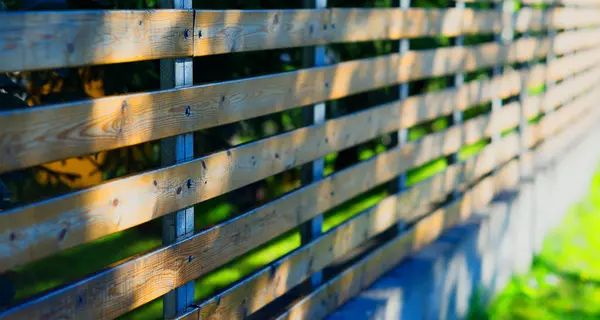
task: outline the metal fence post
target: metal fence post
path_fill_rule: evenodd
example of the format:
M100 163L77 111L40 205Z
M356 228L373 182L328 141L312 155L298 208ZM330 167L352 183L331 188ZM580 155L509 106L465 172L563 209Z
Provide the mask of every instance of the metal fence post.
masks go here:
M463 121L463 114L461 110L454 110L452 114L452 125L460 125ZM454 75L453 84L455 88L461 87L464 83L464 73L458 73ZM450 158L449 165L455 164L460 162L459 151L455 152L457 153L452 154ZM464 46L464 36L456 36L454 44L456 46ZM462 12L465 7L465 2L461 0L455 1L455 7ZM454 189L452 193L452 199L455 200L459 198L460 194L459 190Z
M322 179L324 170L324 158L320 158L302 166L302 185L312 183ZM304 107L302 116L304 125L310 125L324 123L326 118L325 109L325 102L320 102L310 107ZM322 235L323 216L321 215L312 219L301 227L301 234L302 244L305 244ZM307 48L304 52L304 67L317 66L323 66L327 64L326 57L327 46L316 46L313 48ZM327 8L327 0L304 0L304 8L323 9ZM311 281L311 286L316 287L321 284L323 276L322 271L312 274ZM324 29L330 26L323 25Z
M160 64L160 71L161 89L190 86L193 84L193 58L176 58L174 59L161 59ZM194 234L194 207L188 207L163 217L163 244L170 244ZM164 166L182 162L193 159L194 155L194 149L193 132L161 140L161 164ZM163 296L163 314L165 318L171 318L184 311L188 306L194 302L194 281L189 282ZM192 0L160 0L161 8L192 9ZM193 30L184 30L185 36L194 39ZM188 107L184 112L191 112ZM188 180L187 184L194 183Z
M404 172L403 174L399 175L393 187L396 192L401 192L406 189L407 176ZM402 128L396 133L397 137L397 143L400 147L408 142L408 128ZM402 39L396 43L398 53L403 54L409 51L410 47L410 39ZM409 96L409 83L403 83L398 86L398 99L401 101L405 99ZM410 8L411 3L410 0L394 0L393 5L400 8L404 11ZM400 220L397 227L398 231L402 231L405 227L405 223Z
M521 89L519 93L520 112L520 116L518 130L520 137L520 143L518 155L520 162L521 160L519 173L522 179L524 174L524 170L522 161L523 155L527 150L526 142L524 138L524 134L526 130L529 119L527 117L525 104L529 93L527 73L521 73ZM513 29L516 22L518 11L515 7L516 2L512 0L503 3L503 10L507 15L511 17L510 29L505 32L510 32L510 38L512 42L514 32ZM530 60L524 64L529 68L532 65ZM525 38L529 38L529 33L526 32L523 36ZM511 15L507 14L512 11Z
M513 40L513 21L514 1L508 0L495 5L501 17L502 23L502 28L500 34L495 35L495 41L500 45L509 45ZM499 97L492 100L492 112L499 112L503 105L502 98ZM493 76L496 77L502 75L504 69L502 65L495 65L493 69ZM492 143L499 143L501 136L501 132L495 132L491 138Z

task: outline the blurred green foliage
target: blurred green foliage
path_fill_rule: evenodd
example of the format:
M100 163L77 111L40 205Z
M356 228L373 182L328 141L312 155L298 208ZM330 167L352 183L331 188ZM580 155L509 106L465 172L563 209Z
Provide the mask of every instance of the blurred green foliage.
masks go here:
M514 277L504 290L494 299L489 307L475 304L471 310L471 319L520 319L524 320L543 319L570 319L575 320L600 319L600 257L598 250L600 243L600 170L599 166L593 179L588 197L572 207L560 227L547 237L541 254L535 258L530 272L522 276Z

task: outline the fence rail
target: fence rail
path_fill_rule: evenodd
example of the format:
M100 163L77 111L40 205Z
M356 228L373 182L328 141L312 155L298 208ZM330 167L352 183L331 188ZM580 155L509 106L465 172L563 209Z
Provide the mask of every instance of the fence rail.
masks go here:
M545 29L550 26L560 29L597 26L598 9L558 8L547 10L529 8L521 9L515 17L496 10L448 9L333 9L274 10L243 11L239 10L186 10L46 12L0 13L3 23L0 32L19 35L0 39L5 57L0 63L0 71L18 71L68 67L92 64L103 64L188 56L200 56L236 52L385 39L411 38L429 36L455 36L463 34L487 34L499 32L505 23L514 24L514 29L520 32Z
M0 120L3 135L11 134L0 162L0 172L29 166L64 158L132 145L265 115L321 101L335 99L397 83L450 74L462 71L472 71L502 63L523 62L533 58L541 58L551 49L557 54L592 47L600 41L600 31L594 30L564 32L552 40L552 49L548 38L523 39L509 45L486 44L469 47L460 47L418 51L369 59L345 62L332 66L320 67L276 75L163 91L122 96L57 105L50 108L19 110L3 115ZM23 122L31 125L23 127Z
M543 3L553 6L543 9L524 7L512 12L495 9L450 8L446 9L397 8L379 9L219 10L172 9L140 11L65 11L0 13L0 72L28 71L173 58L188 60L162 60L170 64L192 63L192 57L252 51L380 40L395 40L439 36L494 35L509 27L517 33L540 32L505 44L494 42L403 52L239 80L192 85L191 78L161 90L11 110L0 110L0 174L60 160L177 136L229 124L404 83L504 66L503 72L483 79L469 79L453 87L410 96L196 158L191 152L157 169L116 179L78 191L0 212L0 272L10 271L55 254L151 221L362 143L488 103L505 100L501 108L469 118L415 140L400 143L375 156L300 187L272 201L188 237L173 239L159 249L139 255L0 312L0 319L115 318L184 286L340 205L403 174L482 141L493 141L473 156L449 164L442 172L384 198L369 208L324 233L215 296L169 311L174 318L240 319L267 310L282 319L316 319L326 316L401 260L434 240L438 235L490 202L498 192L518 184L522 161L561 152L553 141L571 141L599 118L597 84L600 80L600 12L598 0L568 0L560 1L523 1L523 5ZM400 223L408 226L292 304L279 303L285 296L303 285L311 276L335 264ZM532 87L555 82L540 94L528 93ZM555 35L543 35L548 30L559 30ZM446 201L451 194L459 194L457 199ZM545 60L551 54L558 58Z

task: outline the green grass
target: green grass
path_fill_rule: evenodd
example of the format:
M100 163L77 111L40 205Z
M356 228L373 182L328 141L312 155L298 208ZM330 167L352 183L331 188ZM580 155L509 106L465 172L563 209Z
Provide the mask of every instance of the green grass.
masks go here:
M544 83L540 83L542 84L533 85L528 88L528 94L532 96L541 94L541 93L545 92L546 86Z
M447 161L444 157L443 159L438 159L430 162L418 168L411 170L407 172L406 185L411 186L432 176L437 173L441 172L448 166Z
M195 300L201 300L213 295L230 285L240 280L261 268L287 254L300 246L301 242L300 232L292 231L285 234L279 237L259 248L210 273L194 282L195 294ZM162 315L162 303L159 298L121 317L123 319L160 319Z
M464 146L459 150L458 155L459 160L463 161L473 156L479 152L486 147L489 143L490 142L486 139L475 143L473 144Z
M17 290L15 299L20 300L64 283L74 281L81 277L94 271L100 270L111 264L157 247L161 244L162 239L140 232L134 228L102 238L92 243L85 244L62 252L45 259L15 269L11 278ZM97 252L111 253L108 255Z
M213 295L216 291L225 287L232 283L240 280L254 271L281 257L299 247L301 243L300 233L296 231L292 231L287 233L264 246L236 260L224 267L211 273L195 282L195 296L197 300Z
M224 201L223 197L217 198L206 201L195 206L195 212L198 212L195 215L195 230L201 230L208 227L216 224L229 218L238 211L236 210L234 205L230 203Z
M471 318L476 319L600 319L600 256L598 252L600 245L600 166L594 177L591 189L588 197L572 207L561 226L550 235L545 242L541 254L535 258L531 270L527 275L515 277L490 305L487 309L481 310L477 306L473 308Z
M365 210L372 206L376 205L380 201L388 195L387 190L383 188L379 188L380 190L374 190L348 201L336 208L324 214L324 219L322 228L322 232L326 232Z

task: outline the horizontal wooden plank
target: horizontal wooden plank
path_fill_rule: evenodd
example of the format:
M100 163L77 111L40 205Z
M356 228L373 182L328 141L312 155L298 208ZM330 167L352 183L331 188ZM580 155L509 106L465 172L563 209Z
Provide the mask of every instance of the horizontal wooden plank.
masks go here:
M580 96L579 96L572 101L564 105L556 112L545 115L538 123L530 124L524 129L522 137L524 145L528 148L531 148L551 138L554 133L564 130L567 126L568 122L560 118L565 117L568 121L572 120L581 114L582 110L589 110L590 105L590 101L597 97L593 95L594 94L589 92Z
M536 129L538 136L546 137L550 136L570 124L571 121L584 110L589 108L589 106L595 105L600 97L600 93L596 90L591 90L591 91L574 99L570 102L564 105L559 109L553 113L549 114L541 119Z
M498 32L502 27L501 16L497 10L443 9L409 9L405 11L396 8L380 9L347 9L335 8L316 10L246 10L196 11L196 19L195 34L203 34L195 43L194 55L199 56L236 52L328 44L330 43L367 41L381 39L393 39L432 36L454 36L462 34L489 33Z
M0 38L0 52L4 58L0 63L0 72L22 71L138 61L172 57L197 56L233 52L316 45L332 43L435 36L455 36L463 34L496 33L510 20L495 10L447 9L411 9L404 11L395 8L381 9L351 9L335 8L318 10L202 10L89 11L9 12L0 13L0 34L7 35ZM552 26L556 28L568 28L598 25L598 12L572 8L557 8L546 10L524 8L518 12L514 28L519 31L538 30Z
M475 200L475 204L471 203L470 210L474 209L487 202L491 200L492 196L498 189L497 185L500 185L502 188L506 186L511 186L515 185L518 181L518 169L517 162L513 161L513 162L500 171L498 175L494 177L495 181L485 184L484 181L485 186L478 190L473 190L467 193L465 197L469 202L473 201L474 197L481 197L483 192L484 196L483 195L482 199ZM313 308L315 309L310 308L311 305L309 301L309 309L314 310L318 314L311 313L307 314L303 312L299 312L297 308L302 308L301 306L307 301L316 300L323 305L324 300L316 298L315 295L319 296L319 288L316 293L312 294L306 299L301 302L289 312L285 314L282 318L287 319L289 315L291 319L318 319L324 316L326 314L320 314L318 313L320 309L319 307ZM207 316L214 316L214 311L221 307L217 304L217 308L211 308L214 303L214 299L209 301L203 305L200 305L201 309L190 312L185 315L185 319L190 319L194 316L198 315L197 312L200 312L200 317ZM433 234L428 230L424 230L422 235L416 238L421 240L418 243L426 244L434 240L439 234L440 229L436 228ZM569 106L565 106L566 109L576 113L579 112L580 114L582 110L581 103L577 106L571 105ZM370 279L364 287L358 289L363 289L367 287L370 282L376 278L384 272L376 273L374 278L372 274L367 272L364 276L370 277ZM517 141L511 141L513 142L509 145L506 146L510 148L512 145L512 152L511 156L515 155L518 150L518 145ZM456 214L458 215L449 220L451 221L450 225L454 224L455 220L462 220L466 218L466 215L462 214ZM261 285L264 283L269 283L266 281L262 283L256 283L256 287L252 288L256 290L252 292L261 292L255 289L262 289ZM484 161L480 161L481 164L487 164L486 168L489 170L493 167L489 165L489 162ZM428 217L423 220L424 221L418 223L416 227L418 231L419 225L420 224L432 218ZM507 148L504 146L497 146L499 150L504 150ZM205 306L209 313L202 313L202 311L207 311L201 308ZM563 121L567 123L574 118L570 117L568 119ZM345 299L337 304L333 306L335 307L341 305ZM223 294L226 295L231 294L233 289ZM379 221L381 219L372 219L368 222ZM222 296L220 301L226 301L228 300L223 300L226 296ZM398 255L398 251L394 251L393 255ZM443 225L445 224L438 221L438 225ZM589 108L590 104L582 104ZM417 245L417 250L423 247L418 245ZM349 241L345 239L352 239L349 237L345 237L344 240ZM255 278L251 278L248 282L253 281ZM327 294L331 294L331 291L327 290ZM332 299L337 300L335 294ZM239 305L240 300L238 300L236 305ZM564 114L559 115L564 118L565 114ZM359 280L360 282L365 280L364 278ZM326 295L331 299L332 297L331 295ZM364 285L364 283L359 282L360 285ZM248 299L245 295L241 297ZM468 209L463 211L468 213ZM246 282L242 284L247 286ZM388 216L393 214L388 213ZM325 295L320 296L325 298ZM391 266L396 263L388 265ZM361 230L358 227L357 230ZM404 256L401 253L400 256ZM378 263L377 261L372 263ZM247 290L249 288L243 288ZM354 292L358 294L358 291ZM252 291L247 291L248 293ZM556 151L554 154L556 155Z
M527 79L528 88L532 86L538 86L543 83L546 83L546 80L553 81L558 81L578 72L592 67L596 65L595 58L600 50L596 49L592 49L575 53L567 56L563 56L555 60L551 61L548 65L540 64L533 66L530 72L526 75Z
M94 64L102 64L126 62L173 57L193 56L193 10L171 10L118 11L76 11L0 12L0 73L5 72L71 67Z
M136 144L159 139L273 113L326 100L334 99L402 82L455 73L459 71L470 71L502 63L524 61L545 55L550 44L546 38L520 39L512 44L504 46L492 43L469 47L458 47L419 51L346 62L331 66L308 69L263 77L147 93L128 95L35 108L0 112L0 173L53 161ZM554 49L558 53L591 47L600 44L600 31L584 31L561 33L556 39Z
M571 112L578 113L586 107L581 105L589 101L590 97L589 93L577 98L573 101L563 106L562 111L547 115L539 122L534 124L530 124L523 130L522 141L527 148L531 148L552 138L552 134L566 129L566 123L560 121L560 115L569 116L570 120L576 118ZM565 111L569 109L576 109L579 111Z
M76 298L70 297L73 298L69 300L71 301L76 301ZM124 273L122 274L127 274L129 276L133 275L129 273ZM96 278L95 279L101 278L101 275L100 275ZM57 305L64 306L64 304L63 304L59 304ZM46 310L46 311L49 309L43 309L42 307L42 310ZM104 281L103 281L99 283L104 283ZM54 304L52 305L56 305L58 304ZM416 157L417 159L419 158L417 157ZM185 257L190 257L188 256L187 256ZM175 261L180 261L178 260L177 260ZM89 282L88 285L90 285ZM131 285L131 283L128 284ZM163 283L162 283L160 284L165 284ZM102 280L104 280L103 278ZM96 301L95 299L94 301ZM139 264L138 265L139 267Z
M240 217L226 227L214 228L173 245L107 270L90 278L66 287L54 293L8 311L0 316L35 319L52 315L68 317L90 316L96 318L115 317L152 300L185 283L211 271L254 248L259 239L265 242L307 220L317 213L309 209L311 204L322 211L344 201L340 197L348 198L365 191L366 187L380 184L407 170L437 158L457 151L466 141L470 143L478 141L487 134L486 128L493 125L488 116L480 116L463 124L425 137L400 149L396 148L360 165L364 172L354 169L352 174L346 173L333 176L247 214L249 220L265 219L252 226ZM231 155L204 162L206 166L202 171L204 175L220 163L228 168L238 166L259 174L262 170L250 165L230 166L225 158L236 158L236 153L232 151ZM313 133L300 136L328 137L326 133L339 132L344 138L347 131L335 129L332 125L337 120L331 120L322 126L314 126L302 130L313 130ZM378 119L371 110L339 119L355 131L360 127L370 128L368 123L350 125L352 121L364 117L367 122ZM110 205L119 204L131 198L121 190L114 190L117 201L111 200ZM65 240L70 234L64 223L53 226L46 224L46 228L55 228ZM95 303L84 308L75 308L77 297ZM305 141L295 138L281 144L295 150L300 150L294 145ZM336 189L323 194L323 189L338 186L346 193L336 194ZM277 159L269 147L262 147L262 154L266 150L273 159ZM373 131L379 130L377 121L372 121ZM100 197L100 204L115 197ZM207 186L193 178L193 185ZM82 292L83 287L94 287L93 291ZM387 114L382 114L382 118L397 119ZM332 136L329 144L336 144L337 139ZM272 221L278 223L276 227L265 223ZM356 179L355 174L362 174L362 181ZM306 199L318 191L318 197ZM21 232L10 239L17 241ZM348 186L349 181L357 181L355 185ZM281 152L281 158L286 160L286 153ZM15 220L21 218L23 214L13 216ZM189 257L202 257L202 259L189 259ZM504 121L500 116L494 121ZM45 210L34 211L48 214ZM299 203L290 200L305 200ZM241 158L251 159L250 155ZM268 160L275 163L280 160ZM3 256L12 257L2 252ZM328 126L329 130L321 131Z
M596 7L600 6L599 2L595 0L524 0L519 2L523 3L521 4L528 5L542 4L551 5L575 6L582 7ZM485 3L494 3L501 2L504 0L465 0L465 2L470 3L474 3L478 2Z
M518 139L514 134L497 144L486 147L481 153L465 162L448 167L446 171L413 187L402 194L389 196L379 203L312 242L256 273L251 277L221 294L212 298L180 317L180 319L241 319L265 306L304 281L313 273L320 270L362 244L370 238L395 225L400 221L410 222L431 211L434 204L445 199L447 195L461 185L469 184L492 170L494 166L508 160L518 152ZM507 149L513 151L509 155Z
M598 44L600 35L600 29L588 29L590 30L583 29L585 30L569 31L560 33L550 41L550 50L556 54L559 55L566 53L572 50L573 47L578 47L584 43L588 43L589 45L594 46Z
M512 187L516 181L504 180L504 186L496 182L500 180L495 175L484 179L457 201L435 211L420 221L412 228L393 239L385 245L357 262L341 274L321 286L282 315L277 319L321 319L355 295L372 284L376 279L397 264L407 256L421 249L432 242L445 230L468 218L474 210L482 207L489 203L497 192L504 188ZM518 175L518 168L513 161L499 171L498 176Z
M537 9L529 7L521 7L513 18L512 12L507 13L511 18L504 18L504 25L507 25L512 20L514 30L519 32L536 31L547 29L556 29L560 30L576 28L598 26L600 23L600 10L591 8L563 8Z
M442 231L467 218L472 209L484 204L490 200L492 195L502 188L509 188L515 186L518 182L519 168L518 161L514 160L498 172L496 176L487 179L480 184L481 189L468 192L465 197L457 202L435 212L421 221L412 229L396 238L358 262L335 278L326 283L281 315L278 319L321 319L358 293L371 285L376 279L401 261L405 257L421 249L440 235ZM556 146L556 140L561 139L562 147L566 146L569 140L562 139L568 137L573 143L576 131L581 134L598 120L600 112L597 108L591 108L592 112L589 117L584 117L566 130L557 138L553 138L535 151L535 158L539 155L547 156L549 150L544 147L549 146L553 147L551 158L561 154L561 149ZM462 206L462 202L467 200L471 201L475 200L475 205L469 204L466 209ZM531 151L526 156L529 161Z
M289 289L310 275L310 271L317 271L320 260L319 252L324 251L333 246L329 244L314 250L308 249L312 254L308 261L312 261L311 269L305 272L309 272L304 278L292 281L295 277L304 272L306 265L301 262L290 265L288 260L284 259L274 264L273 269L267 268L253 276L246 281L240 284L220 295L200 305L200 309L195 310L186 314L182 318L190 319L203 318L207 317L216 319L220 318L227 319L234 319L242 317L243 312L252 312L264 305L265 299L270 301L270 298L253 298L256 297L263 297L263 294L281 294L286 291L281 289L281 282L285 283L286 288ZM413 202L402 205L409 209L403 212L415 211L426 204L416 205L411 205L420 203L416 197L424 201L431 198L438 199L443 196L443 192L449 191L452 187L448 187L448 182L453 181L449 184L454 186L456 179L456 172L452 172L453 167L451 167L444 173L438 177L444 177L444 182L433 183L444 190L441 194L431 194L431 189L423 190L415 189L409 190L407 196ZM483 165L484 171L479 170L477 176L470 176L466 179L473 179L494 168L490 161L497 160L497 155L491 152L484 157L485 149L476 159L474 167ZM379 218L373 217L366 220L366 217L371 217L373 210L379 210L379 207L367 211L362 218L371 223L383 221L387 221L396 214L395 209L389 209L395 204L386 202L393 200L387 199L383 202L385 202L386 213ZM500 157L500 162L503 162L516 154L518 150L518 139L512 139L508 144L504 143L508 140L503 140L501 145L495 147L499 151L511 150L507 158L506 155ZM354 226L354 223L344 226L349 228L352 224L352 230L358 230L358 238L362 237L361 226L364 227L366 223L362 220L364 222L358 226ZM337 243L351 241L355 240L349 235L342 237L337 237ZM279 271L284 264L287 267L285 272L287 277L285 281L281 281L283 275ZM513 174L504 178L513 180L517 175ZM395 220L393 220L384 226L389 226L393 224ZM517 138L514 134L508 137L512 137ZM297 265L298 270L292 266ZM487 150L494 147L488 146ZM305 248L298 252L304 252ZM341 242L339 239L345 239ZM423 198L419 197L424 194ZM377 225L382 228L386 227Z
M548 12L550 21L549 25L559 29L566 29L579 27L596 26L600 23L600 10L591 8L576 8L565 7L561 8L556 8L549 11L542 11L547 14ZM528 20L525 15L531 14L533 18L529 21L534 21L537 14L538 16L538 10L533 9L520 8L518 14L518 19ZM523 10L529 10L534 12L532 13L522 14Z
M600 5L597 0L523 0L522 3L527 5L540 4L556 5L571 6L579 6L584 7L588 6L592 7L596 7ZM500 0L493 0L496 1L502 1Z
M587 7L585 6L595 7L600 6L600 4L595 0L523 0L522 3L527 5L540 4L562 5L565 6L572 6Z
M400 128L448 114L455 110L462 110L469 106L488 101L496 97L507 97L519 91L519 72L511 72L506 75L487 80L470 82L458 89L450 89L409 98L401 103L392 103L358 114L331 121L326 125L302 129L283 136L288 138L276 137L212 155L185 165L191 169L179 169L175 167L121 180L59 198L4 212L0 217L0 235L7 235L0 237L0 270L5 270L68 248L145 222L174 210L208 198L212 194L225 192L246 183L258 180L288 167L289 154L303 153L304 157L296 158L296 165L331 152ZM231 163L239 163L241 158L249 162L250 166L234 166L221 159L230 159ZM364 130L354 132L347 136L342 130L364 126ZM334 133L329 143L319 146L319 142L326 137L326 133ZM222 184L229 171L237 180L231 183ZM264 153L268 145L274 145L271 156ZM203 187L205 182L214 185L213 189L194 189ZM187 189L187 179L192 179L194 190ZM536 77L540 68L534 68L531 75ZM561 85L552 90L561 90ZM177 198L177 191L183 194ZM140 199L135 201L122 199ZM294 149L301 145L302 149ZM274 158L275 152L279 158Z
M179 249L172 248L174 251L181 252L183 255L181 260L185 260L191 252L189 251L182 250L182 248L177 248ZM504 146L500 146L499 149L500 150L504 151L510 149ZM137 261L137 265L146 265L144 264L148 261L141 262L143 261ZM490 159L496 159L500 158L496 155L492 157L488 157L488 162L489 160ZM125 274L130 275L131 277L132 273L130 273L125 270L120 270ZM516 141L511 141L513 142L509 145L515 146L517 145ZM346 185L348 185L348 181L344 179L339 181L343 181ZM199 254L204 253L207 251L201 251L203 252L198 251ZM376 163L379 164L376 168L380 168L381 163ZM513 156L515 151L515 150L513 147L512 151ZM397 164L397 161L392 162ZM293 219L286 219L289 220L295 220ZM501 160L504 157L500 157ZM296 211L297 213L297 210L293 210L291 211ZM220 241L221 243L226 241ZM176 259L177 262L180 259ZM193 257L195 256L191 255L189 255ZM384 167L388 167L387 165ZM331 196L333 197L332 193ZM225 239L220 239L223 240ZM210 260L212 259L207 259Z
M40 312L47 312L40 315L46 317L55 314L57 306L62 313L59 314L63 316L72 310L69 302L74 303L73 301L96 301L100 304L105 305L104 301L96 296L92 296L89 291L83 290L81 286L79 290L72 292L70 299L61 300L56 300L45 308L40 308ZM140 290L140 283L144 283L149 278L143 279L138 279L140 278L134 280L129 278L130 282L126 281L106 284L113 290L135 287ZM187 255L191 252L186 252L180 248L168 248L162 251L168 250L172 253L179 254L181 258L174 261L182 261L177 265L180 266L176 270L185 272L186 269L185 262L191 255ZM86 287L93 288L101 292L96 292L100 297L104 296L100 289L105 282L106 279L102 279L104 274L100 274L95 278L99 281L88 282ZM391 163L382 163L378 161L375 161L375 168L381 168L383 164L384 169L394 165L394 163L398 163L398 160ZM135 273L130 273L125 270L120 270L125 277L130 278L135 276ZM167 281L173 281L173 277L158 279L159 282L163 283ZM138 268L143 268L144 264L138 260L136 264ZM2 316L18 316L14 314L2 314ZM53 294L53 298L61 294L58 292ZM344 182L347 186L347 180L339 180ZM205 260L203 259L192 259L193 261L200 260ZM107 318L111 315L104 314ZM335 196L330 193L331 198ZM370 171L371 175L374 171ZM227 241L219 241L223 243ZM506 148L500 148L503 150ZM250 231L250 228L246 229ZM210 260L208 257L206 260ZM36 318L35 316L30 318Z
M401 103L394 103L383 106L382 110L392 115L394 109L399 110L401 122L399 127L407 127L422 121L430 120L436 117L449 114L455 110L463 110L468 106L489 101L495 97L507 97L519 91L519 72L512 72L490 80L476 81L471 82L458 89L450 89L409 98ZM25 220L21 226L15 225L16 220L11 224L6 222L4 232L13 233L15 237L8 236L22 245L16 246L10 243L4 243L1 247L10 249L0 251L6 253L5 268L33 259L79 244L89 239L84 237L77 239L76 235L80 232L90 237L90 231L98 220L119 222L118 216L109 216L103 219L91 216L89 225L83 219L77 224L70 225L71 242L65 242L58 238L50 236L54 233L46 228L52 219L39 221L38 224L27 224L37 219L33 216L29 221ZM19 209L6 212L5 216L7 220L13 214L20 217L25 217L34 211L45 212L44 216L49 217L53 214L58 217L63 216L68 222L79 201L74 201L75 207L69 208L65 205L52 208L51 202L42 203L24 211ZM121 224L111 226L111 228L97 230L98 237L111 232L126 229L128 225ZM381 119L388 119L387 125L383 126L383 131L397 129L399 124L389 121L392 117L382 116ZM62 230L60 221L64 218L56 220L56 232L60 234ZM531 74L531 79L539 75L539 68L534 68ZM21 254L17 253L14 248L21 248ZM46 229L39 229L44 225ZM48 241L52 243L41 244ZM538 77L536 81L543 79ZM67 211L61 214L61 210Z
M571 95L576 97L563 105L557 111L546 114L539 122L533 125L529 125L526 129L523 136L526 145L530 147L545 140L569 126L572 121L586 112L593 110L594 103L599 98L599 94L594 90L584 90L585 93L580 95L573 93Z
M5 212L0 217L0 234L7 234L7 240L0 247L2 270L20 260L19 255L45 254L82 243L90 239L115 232L173 211L207 199L323 156L398 129L398 120L401 110L397 104L391 104L329 121L324 124L305 128L204 157L200 160L169 168L123 179L52 200ZM463 141L458 135L455 144L459 144ZM73 219L77 219L78 223L72 223ZM132 211L141 213L132 215Z
M597 67L583 73L579 76L571 79L565 80L557 85L555 90L550 90L546 92L541 96L542 102L541 110L544 112L548 112L554 109L558 106L566 102L570 99L575 97L578 94L582 92L582 88L587 89L590 83L597 83L600 79L600 71Z
M583 135L587 134L591 130L590 126L597 126L600 116L600 109L596 108L594 103L578 114L573 115L568 126L564 126L557 130L559 133L551 137L538 147L537 147L533 156L533 168L536 169L544 168L548 163L554 161L556 154L564 153L563 150L568 149L573 142L581 139ZM577 125L572 125L574 123Z
M549 112L572 98L590 88L589 84L600 81L600 67L596 67L578 74L576 77L562 81L547 91L546 91L541 94L526 97L523 103L526 109L526 116L530 119L541 112Z

